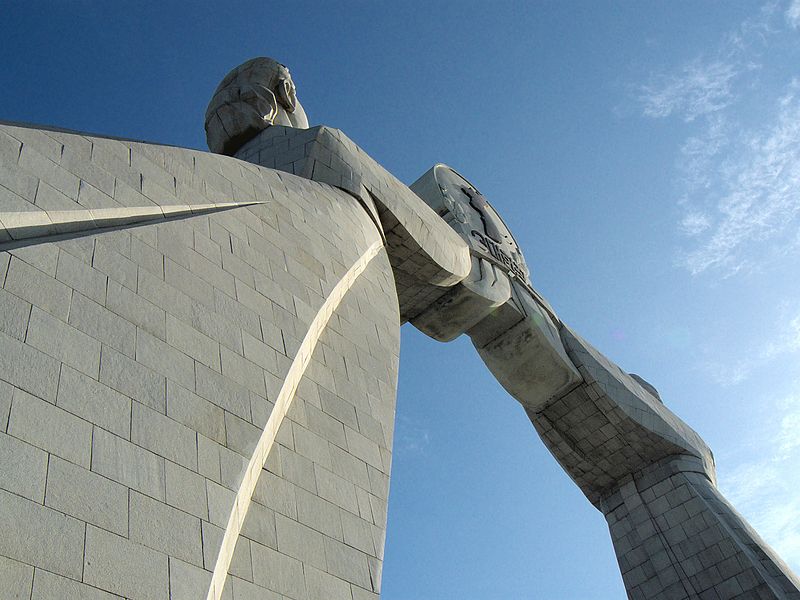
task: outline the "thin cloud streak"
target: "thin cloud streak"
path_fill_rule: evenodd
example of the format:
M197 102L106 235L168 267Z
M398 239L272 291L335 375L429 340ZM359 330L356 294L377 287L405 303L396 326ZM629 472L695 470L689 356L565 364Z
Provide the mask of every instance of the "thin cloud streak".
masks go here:
M793 0L790 4L786 11L785 16L786 20L791 27L795 29L800 28L800 0Z
M734 148L728 147L724 159L718 163L708 162L705 171L699 163L694 166L698 173L693 175L693 183L707 177L706 187L711 189L705 197L695 192L693 199L685 204L692 206L689 214L698 212L697 204L713 210L714 218L704 230L695 229L694 235L709 232L695 249L685 253L682 259L684 265L694 276L712 268L721 268L727 275L748 267L757 267L753 259L780 256L793 249L800 212L800 101L797 80L790 83L785 94L776 103L774 121L761 131L748 133L741 137ZM715 139L708 154L715 155L719 150Z
M663 118L676 114L688 122L694 121L697 117L722 110L733 102L732 83L739 74L739 69L736 65L717 60L706 63L697 59L685 65L676 74L656 77L654 81L642 87L639 99L643 106L643 112L646 117Z
M742 271L758 270L800 249L800 81L792 79L770 98L765 96L772 88L759 84L763 70L772 64L765 62L772 42L787 32L786 23L793 27L800 27L800 0L794 0L783 12L775 2L765 5L756 18L746 20L735 31L723 37L712 59L695 58L669 74L654 76L649 84L641 87L642 115L651 118L675 117L692 124L695 130L682 145L677 162L680 217L677 224L678 232L688 244L678 252L678 264L695 276L712 271L726 278ZM738 117L747 113L758 124L745 126Z

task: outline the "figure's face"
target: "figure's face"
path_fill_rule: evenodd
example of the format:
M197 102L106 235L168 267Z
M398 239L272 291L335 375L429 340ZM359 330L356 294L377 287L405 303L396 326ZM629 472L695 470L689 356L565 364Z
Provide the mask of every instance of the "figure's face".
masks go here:
M465 239L475 253L498 265L505 271L529 283L529 272L522 254L512 234L494 209L477 189L458 173L445 165L438 165L432 170L441 198L423 198L435 210Z
M292 113L296 109L297 103L296 88L293 82L290 74L288 68L282 67L279 81L277 87L277 99L286 110L287 112Z

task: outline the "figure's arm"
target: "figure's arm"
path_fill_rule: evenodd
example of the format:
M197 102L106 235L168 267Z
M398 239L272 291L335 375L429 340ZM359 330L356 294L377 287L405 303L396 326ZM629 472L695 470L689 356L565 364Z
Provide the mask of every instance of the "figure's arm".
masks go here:
M466 180L444 165L437 165L411 187L466 239L472 250L472 270L469 276L410 321L430 336L445 342L466 332L493 375L521 404L547 447L591 502L605 514L629 597L646 599L699 598L800 598L799 581L716 489L713 454L700 437L663 404L655 388L640 377L626 373L560 321L550 306L530 285L528 272L515 241L499 217Z

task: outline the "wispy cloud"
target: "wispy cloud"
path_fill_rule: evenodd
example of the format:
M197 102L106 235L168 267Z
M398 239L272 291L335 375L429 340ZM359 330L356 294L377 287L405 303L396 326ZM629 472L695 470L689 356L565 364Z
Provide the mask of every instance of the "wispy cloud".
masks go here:
M691 158L687 181L687 196L683 201L690 224L697 220L693 215L701 214L705 216L704 227L691 230L682 222L680 229L695 236L702 234L696 247L681 254L682 262L692 274L698 274L712 268L720 268L728 274L753 266L752 261L782 255L795 249L800 210L800 87L796 79L789 83L781 97L767 108L772 115L770 121L759 129L740 134L734 142L719 139L713 129L720 125L711 125L704 137L695 138L684 146L684 155L689 147L696 156Z
M404 415L398 415L395 424L395 432L393 452L415 455L424 455L430 441L430 434L427 428L416 423L415 421Z
M697 57L669 72L652 75L649 82L639 88L642 115L651 118L679 118L690 125L690 134L682 145L677 160L677 201L682 212L677 231L688 240L678 254L678 263L694 275L712 271L728 276L744 270L757 269L800 249L800 82L789 75L787 64L776 60L770 49L787 35L786 23L795 28L800 27L800 0L793 0L788 6L774 2L766 4L759 13L722 38L709 57ZM783 86L773 83L783 75ZM762 79L770 79L771 85L762 85Z
M659 118L677 114L689 123L702 115L725 109L733 100L732 83L739 73L739 65L719 60L706 62L701 59L696 59L678 69L677 73L655 76L652 81L641 88L639 98L643 106L644 116Z
M800 486L800 438L797 434L800 423L800 391L770 406L761 409L778 417L765 423L765 430L758 432L759 444L752 449L753 458L737 465L728 472L720 471L720 487L726 496L775 550L796 572L800 572L800 498L796 493Z
M785 17L787 21L792 28L796 29L800 28L800 0L793 0L790 4L785 13Z

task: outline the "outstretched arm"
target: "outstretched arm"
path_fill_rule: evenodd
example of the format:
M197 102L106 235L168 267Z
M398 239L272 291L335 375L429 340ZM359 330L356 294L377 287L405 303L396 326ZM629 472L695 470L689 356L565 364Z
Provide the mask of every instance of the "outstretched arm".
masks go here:
M493 375L522 406L547 447L591 502L605 514L629 598L664 599L800 598L800 581L716 489L713 454L701 438L663 404L655 388L640 377L626 373L560 321L550 306L531 286L522 255L508 229L475 188L449 167L437 165L410 187L429 203L471 245L472 267L470 275L410 321L430 336L445 342L466 332Z

